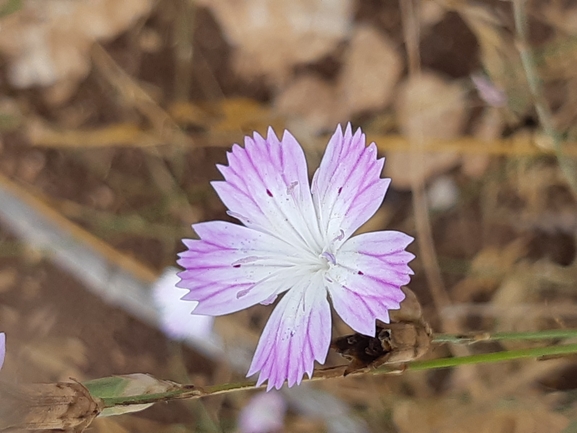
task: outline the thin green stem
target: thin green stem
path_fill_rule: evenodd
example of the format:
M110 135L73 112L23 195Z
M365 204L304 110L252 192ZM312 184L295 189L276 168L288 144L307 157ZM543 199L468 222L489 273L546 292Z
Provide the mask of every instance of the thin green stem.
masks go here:
M577 354L577 344L568 344L497 352L459 357L454 357L412 362L402 366L402 370L414 371L453 367L464 365L499 362L532 358ZM252 381L234 383L227 383L201 388L190 385L181 386L182 388L163 393L142 395L101 398L105 408L170 401L173 400L198 398L206 396L240 391L244 390L257 389L256 382ZM573 337L577 336L577 330L553 330L530 333L502 333L490 335L490 340L486 339L475 341L520 340L562 338ZM322 380L332 378L343 377L345 366L316 370L313 378L308 380ZM363 374L386 374L395 371L399 371L399 366L388 364L374 370L353 373L350 375ZM444 342L449 343L462 342L465 338L471 340L470 336L438 335L433 338L433 342Z
M449 334L435 334L432 339L432 343L471 344L481 342L513 340L539 340L554 339L577 338L577 329L556 329L531 332L513 332L491 333L483 332L459 335Z
M554 142L556 149L559 144L559 139L553 124L551 111L543 95L543 91L540 78L539 77L534 57L528 43L528 31L526 7L527 0L513 0L514 21L518 39L516 44L519 52L529 87L530 91L532 95L539 120L545 132Z
M435 369L453 367L464 365L499 362L531 358L538 358L548 356L559 356L573 354L577 353L577 344L564 345L525 349L514 350L483 354L473 355L455 358L444 358L421 361L417 361L407 364L407 370L412 371ZM378 368L375 373L386 373L386 371L382 371Z
M552 112L544 95L542 83L538 74L535 60L528 41L528 28L526 8L527 0L513 0L513 9L515 25L517 36L516 44L527 80L539 121L542 126L545 133L552 142L559 166L575 196L577 196L577 163L566 155L563 148L561 137L554 124Z

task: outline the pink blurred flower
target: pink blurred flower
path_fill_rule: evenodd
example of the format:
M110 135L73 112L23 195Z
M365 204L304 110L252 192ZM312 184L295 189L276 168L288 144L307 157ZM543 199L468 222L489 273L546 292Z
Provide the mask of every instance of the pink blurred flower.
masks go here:
M287 405L282 395L276 391L272 391L267 393L262 392L255 395L242 410L239 416L238 425L240 433L266 433L282 431Z
M331 340L331 315L327 294L340 317L357 332L374 337L376 318L388 323L390 309L398 309L404 297L400 287L408 283L412 272L407 263L415 257L404 249L413 239L408 235L394 231L367 233L352 237L353 233L375 213L382 203L391 179L380 178L385 159L378 159L375 143L365 146L365 135L359 130L353 135L349 124L344 133L339 126L331 139L310 187L304 151L294 137L287 130L280 141L270 128L266 139L257 134L245 138L245 146L234 145L228 156L229 166L217 166L226 180L211 183L229 210L228 214L242 222L245 227L219 220L192 225L200 240L183 240L188 250L180 254L179 264L184 268L179 286L190 290L182 299L200 302L193 313L212 315L229 314L257 304L271 304L280 293L286 292L272 313L260 339L248 375L259 372L258 385L268 380L268 389L281 387L286 379L290 387L300 383L305 373L311 377L315 361L324 363Z
M6 340L5 335L4 333L0 333L0 370L2 367L4 362L5 354L5 344Z
M507 105L507 96L504 90L493 83L489 79L483 75L479 74L472 74L471 79L478 92L479 96L489 105L495 107L501 107Z

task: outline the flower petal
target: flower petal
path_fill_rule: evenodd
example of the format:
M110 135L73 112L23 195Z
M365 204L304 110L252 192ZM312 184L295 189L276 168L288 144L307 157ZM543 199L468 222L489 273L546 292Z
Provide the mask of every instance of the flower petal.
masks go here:
M306 160L301 146L289 132L285 131L280 142L273 132L270 128L266 140L257 133L252 137L245 137L245 148L235 145L228 154L228 166L218 166L226 181L212 182L213 187L229 210L230 215L240 220L245 226L268 233L296 246L309 250L320 245L321 238L316 221L316 216L310 193Z
M268 379L267 391L273 388L280 389L286 379L289 387L300 383L305 373L311 378L315 360L322 364L326 359L331 336L331 320L330 309L322 281L322 272L308 278L304 278L287 292L278 304L268 321L261 336L250 368L247 377L259 371L258 386Z
M2 367L4 362L5 354L5 344L6 340L5 335L4 333L0 333L0 370Z
M313 178L312 187L313 202L318 216L321 232L328 236L324 239L331 242L335 239L344 240L348 238L378 210L384 198L387 189L391 180L380 178L385 159L377 159L377 149L375 143L365 146L365 136L359 128L353 136L350 123L343 134L340 125L330 140L320 165Z
M186 270L178 274L181 279L177 286L191 290L181 299L200 302L194 310L194 314L217 315L227 314L247 308L258 303L267 301L276 295L290 288L298 275L306 274L307 270L302 268L303 259L301 252L275 237L262 232L227 222L215 221L196 224L193 227L201 239L197 240L183 240L188 250L180 253L178 263Z
M333 306L341 318L355 331L365 335L374 336L375 330L375 318L385 322L389 321L388 310L400 308L400 303L405 297L400 287L409 283L412 272L407 263L415 257L404 249L414 239L404 233L393 231L380 231L382 232L367 233L356 236L346 241L337 254L337 264L328 271L324 281L330 294Z

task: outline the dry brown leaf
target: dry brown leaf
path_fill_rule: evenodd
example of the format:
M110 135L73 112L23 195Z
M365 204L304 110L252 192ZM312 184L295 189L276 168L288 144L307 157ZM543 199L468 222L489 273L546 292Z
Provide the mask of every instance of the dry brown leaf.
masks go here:
M519 260L525 256L527 247L525 240L518 239L501 248L486 247L479 252L472 261L469 275L454 286L452 290L453 298L456 302L460 303L469 302L478 297L485 297L493 293L499 285Z
M8 132L16 129L20 127L24 120L24 116L20 106L17 100L6 97L0 97L0 132ZM1 19L0 24L1 26Z
M421 27L421 32L424 33L429 29L441 21L445 17L447 10L441 3L435 0L430 0L421 2L420 7L420 11L419 16Z
M400 130L406 136L412 139L417 139L421 137L439 139L451 139L459 134L466 116L465 93L459 84L449 82L436 73L429 72L410 78L404 82L399 92L396 108Z
M514 307L518 305L536 303L540 282L531 270L531 265L526 263L516 265L515 269L503 281L491 299L491 303L498 307ZM541 330L538 317L529 318L523 314L514 314L513 311L500 317L498 321L495 325L495 330L499 332L529 332ZM526 342L505 341L501 343L509 350L526 346Z
M198 2L212 10L221 26L229 43L236 48L235 59L236 68L243 75L250 77L267 76L273 83L281 84L291 75L291 69L295 64L311 62L325 55L335 48L338 42L346 37L352 17L352 0L333 0L329 2L321 0L295 0L286 2L273 0L202 0Z
M266 107L258 102L248 98L229 98L221 101L213 108L217 114L216 119L211 126L211 133L239 134L240 133L251 134L255 131L265 135L269 126L272 126L277 132L282 130L283 122Z
M91 425L91 431L97 433L129 433L131 432L119 424L122 420L121 418L117 419L108 418L104 418L98 417Z
M26 371L31 375L29 380L39 380L48 376L59 379L67 379L71 377L80 380L83 378L82 369L87 365L88 361L85 353L86 349L84 343L76 338L66 337L60 338L46 338L42 340L35 340L28 344L21 352L21 360L31 364L33 368Z
M494 107L487 107L478 121L474 128L474 136L480 140L479 146L483 146L483 141L488 144L493 142L501 137L505 124L501 110ZM490 158L488 154L484 155L464 155L462 158L462 171L467 175L474 178L480 178L485 172L489 166Z
M389 105L395 88L403 68L403 62L392 41L381 32L370 26L359 26L354 32L345 56L342 71L338 79L338 84L342 105L348 108L351 114L357 114L364 111L381 109Z
M467 112L464 92L458 84L448 82L436 74L432 73L424 73L419 76L410 77L401 87L396 102L396 108L400 131L418 148L425 152L422 156L405 152L392 152L387 155L388 161L385 167L386 174L394 179L394 188L409 189L414 175L420 183L455 166L460 161L460 156L454 153L434 154L425 153L432 139L437 140L449 140L460 135L466 118ZM415 170L412 161L417 157L422 157L422 171Z
M577 7L573 6L562 6L554 2L550 4L544 3L540 11L547 20L551 24L558 30L560 30L564 33L570 35L575 35L577 32Z
M15 268L6 268L1 270L0 271L0 293L4 293L10 291L14 286L16 282L18 274Z
M528 400L497 404L492 406L476 405L475 402L467 403L462 400L446 399L430 400L409 401L397 402L393 407L393 420L400 433L432 433L436 432L455 433L516 433L539 432L558 433L568 426L569 421L565 416L550 409L543 404L541 400Z
M59 88L57 92L62 100L67 98L76 87L77 83L87 75L90 69L90 48L95 40L104 40L112 38L124 30L141 17L149 12L152 2L148 0L131 0L119 2L114 0L90 0L78 2L72 2L65 0L24 0L23 7L18 11L8 15L1 19L0 50L8 59L8 80L14 87L23 88L34 86L55 86Z
M191 126L189 125L208 127L214 117L209 112L198 105L188 102L183 102L182 101L171 104L167 111L174 121L182 125Z
M277 96L275 103L276 109L290 120L296 120L304 122L310 129L312 133L316 133L333 129L337 123L346 121L347 117L347 108L339 101L335 87L330 84L326 81L312 75L305 75L297 78Z

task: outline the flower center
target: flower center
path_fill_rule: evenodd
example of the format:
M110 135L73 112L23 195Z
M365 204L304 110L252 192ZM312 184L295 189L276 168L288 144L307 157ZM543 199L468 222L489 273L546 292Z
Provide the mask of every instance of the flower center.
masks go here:
M326 252L321 253L320 257L324 258L330 265L336 265L336 259L335 255L327 251L324 251Z
M331 268L337 264L335 255L329 251L325 250L319 255L319 259L320 257L322 262L321 267L322 270L327 271Z

